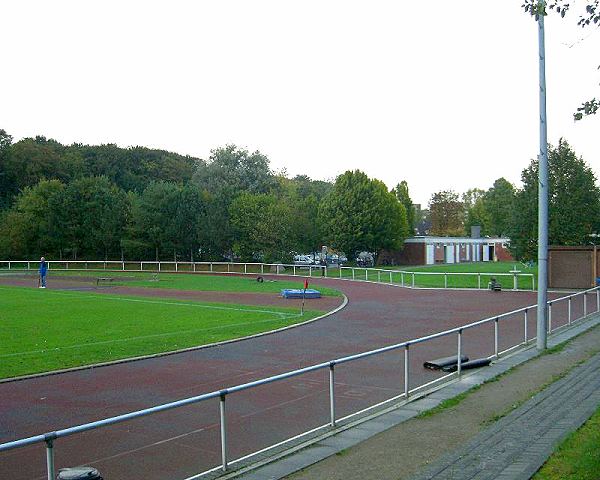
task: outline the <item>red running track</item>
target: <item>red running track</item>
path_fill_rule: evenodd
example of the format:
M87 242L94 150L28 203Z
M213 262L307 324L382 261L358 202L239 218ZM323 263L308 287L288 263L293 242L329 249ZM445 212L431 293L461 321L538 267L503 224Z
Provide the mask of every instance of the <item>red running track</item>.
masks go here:
M342 290L350 300L346 308L326 318L307 325L273 334L211 348L115 365L0 384L0 443L100 419L212 391L325 361L430 334L535 303L535 292L414 290L385 285L329 279L312 279L311 286L330 286ZM57 468L85 464L97 467L106 479L142 478L147 479L184 478L220 465L219 408L217 399L59 440L55 444ZM314 373L231 395L227 399L229 453L232 460L326 423L329 415L327 370ZM399 394L403 389L403 352L393 352L338 366L336 370L336 409L340 417ZM25 480L45 478L45 448L40 444L0 454L0 479ZM456 350L456 338L452 336L413 346L411 350L411 388L432 380L439 374L422 368L423 360L453 354ZM462 350L472 358L493 354L493 328L491 324L465 332ZM523 339L523 314L500 322L500 350L517 343ZM535 310L529 314L529 336L535 333ZM556 327L562 312L555 306L554 317ZM574 316L581 310L579 302L573 302ZM588 307L595 309L595 299Z

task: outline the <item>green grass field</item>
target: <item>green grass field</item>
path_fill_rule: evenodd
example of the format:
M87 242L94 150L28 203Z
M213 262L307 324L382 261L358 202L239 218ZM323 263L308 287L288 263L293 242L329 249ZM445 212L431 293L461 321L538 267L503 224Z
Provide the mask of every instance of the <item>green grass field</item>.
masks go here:
M0 378L10 377L96 363L206 344L275 329L314 318L323 312L307 311L300 317L298 308L258 307L242 305L205 303L83 292L33 289L14 287L0 287Z
M515 268L526 274L533 274L537 286L537 271L535 267L527 267L517 262L479 262L475 263L465 263L442 265L414 266L405 267L391 266L376 269L354 268L354 279L401 284L409 286L413 285L413 271L414 273L414 287L421 287L476 288L481 284L481 288L486 288L491 277L495 277L504 289L513 289L513 276L498 276L499 273L508 273ZM531 277L518 277L518 289L532 289ZM342 269L342 278L352 278L352 269ZM430 275L430 273L448 273L447 279L442 275ZM331 271L330 276L339 276L339 271ZM389 270L393 272L380 272L376 270Z
M268 279L261 283L257 282L255 276L239 276L196 274L161 273L139 272L103 271L102 272L73 270L65 271L48 271L48 279L50 283L53 277L70 276L89 277L93 278L100 277L110 277L115 279L110 285L116 285L184 290L266 293L279 293L282 289L293 288L303 288L304 280L292 281L282 281L278 280L272 281ZM323 287L317 287L323 296L342 296L340 292L334 289ZM31 272L35 276L35 271Z

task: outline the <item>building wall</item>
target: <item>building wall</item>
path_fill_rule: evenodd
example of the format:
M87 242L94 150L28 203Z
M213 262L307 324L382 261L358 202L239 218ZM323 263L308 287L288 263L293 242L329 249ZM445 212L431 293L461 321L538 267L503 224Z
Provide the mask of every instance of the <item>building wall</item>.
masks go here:
M548 280L548 286L551 288L589 288L595 286L595 279L598 275L600 265L598 251L591 247L553 247L549 247ZM597 264L594 266L594 259Z

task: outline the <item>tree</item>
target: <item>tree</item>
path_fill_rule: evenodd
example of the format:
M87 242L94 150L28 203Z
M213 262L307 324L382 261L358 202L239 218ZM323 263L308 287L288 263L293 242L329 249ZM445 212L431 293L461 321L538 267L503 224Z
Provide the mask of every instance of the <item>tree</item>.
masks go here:
M487 235L490 221L488 211L485 200L485 191L478 188L470 189L462 195L462 199L465 211L465 215L464 226L466 235L470 235L471 227L474 226L481 226L481 235Z
M318 218L322 229L324 239L329 245L350 255L360 251L378 252L382 249L402 249L403 242L408 234L408 226L405 208L387 188L383 182L375 179L370 179L362 171L346 171L337 178L333 189L320 205Z
M549 146L549 243L556 245L584 245L590 242L589 234L598 233L600 226L600 190L596 184L595 175L582 158L578 158L566 141L561 139L557 148ZM530 164L522 173L523 188L516 193L511 239L511 247L516 257L522 259L535 259L537 251L537 219L538 161L533 159Z
M547 15L549 10L554 10L564 18L570 8L570 3L565 3L567 0L524 0L522 6L526 12L535 17L537 22L539 15ZM579 18L577 24L582 27L586 27L592 25L600 26L600 0L587 0L585 8L585 12ZM596 114L600 106L600 100L593 98L582 103L581 105L573 115L576 121L581 120L584 116Z
M0 238L2 242L0 249L6 257L15 258L55 254L59 252L62 244L62 227L57 218L58 211L57 202L66 186L57 180L43 180L33 187L27 187L18 195L12 208L6 212L4 220L0 226Z
M10 198L14 188L12 184L13 179L11 177L8 170L9 158L13 138L4 130L0 128L0 210L6 207L10 204Z
M246 192L238 196L231 205L230 210L231 222L235 236L232 250L244 260L257 260L270 262L279 261L289 261L290 251L291 224L293 220L291 212L286 204L279 201L274 195L260 194L253 194Z
M464 230L464 206L456 192L450 190L446 191L441 191L433 194L429 203L430 220L432 225L431 230L431 235L454 236L459 236L463 234Z
M499 178L494 183L492 187L485 193L484 198L485 208L488 214L487 234L500 237L508 235L511 228L511 222L514 209L515 195L515 188L510 182L503 178Z
M108 257L109 253L113 253L118 251L128 216L129 208L128 200L125 192L112 183L105 177L86 177L71 182L64 190L55 210L66 243L70 249L74 258L81 254L94 257Z
M409 228L409 232L411 235L414 233L415 223L415 209L411 198L410 198L408 186L407 182L403 180L398 184L394 190L394 192L399 202L403 204L405 208L407 217L407 223Z
M208 161L198 162L192 181L201 189L209 194L210 201L208 212L208 224L212 232L210 243L203 246L211 257L221 259L222 255L231 250L234 238L230 222L230 206L237 196L245 192L256 194L267 194L277 187L277 182L274 175L269 166L269 159L258 151L251 153L234 145L229 145L225 147L212 150Z

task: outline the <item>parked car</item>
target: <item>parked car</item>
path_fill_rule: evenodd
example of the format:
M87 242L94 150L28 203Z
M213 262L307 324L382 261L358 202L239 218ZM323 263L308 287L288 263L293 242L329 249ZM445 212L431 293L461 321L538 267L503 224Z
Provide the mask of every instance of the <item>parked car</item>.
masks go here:
M313 259L308 255L295 255L293 258L294 264L296 265L309 266L314 264Z

